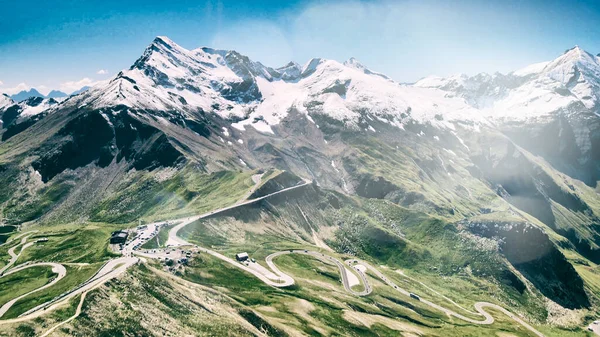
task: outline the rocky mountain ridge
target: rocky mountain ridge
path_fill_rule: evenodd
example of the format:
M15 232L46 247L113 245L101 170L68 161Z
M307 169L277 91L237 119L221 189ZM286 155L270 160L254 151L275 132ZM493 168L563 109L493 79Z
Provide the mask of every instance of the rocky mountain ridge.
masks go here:
M9 126L2 131L4 140L0 144L0 168L5 189L0 195L2 217L11 223L34 221L48 224L94 220L102 223L104 213L134 214L140 218L155 216L163 198L147 198L141 211L136 202L147 189L178 174L204 175L276 168L313 181L321 188L367 200L381 199L404 208L444 219L453 226L451 230L497 241L499 246L529 252L532 244L549 248L542 255L528 254L525 262L504 251L505 263L519 270L520 285L529 282L551 300L567 308L589 307L595 298L579 274L586 264L600 263L600 201L597 193L599 132L596 112L596 58L576 48L552 62L505 75L425 79L413 85L399 84L351 59L344 63L314 58L302 66L292 63L275 70L236 52L203 48L187 50L165 37L157 37L133 65L105 83L56 104L35 115L40 117L9 133ZM11 116L11 125L28 111L24 106ZM519 239L523 230L531 231L536 242ZM554 268L568 272L568 277L542 271ZM177 194L178 206L194 196ZM508 221L517 225L497 229Z

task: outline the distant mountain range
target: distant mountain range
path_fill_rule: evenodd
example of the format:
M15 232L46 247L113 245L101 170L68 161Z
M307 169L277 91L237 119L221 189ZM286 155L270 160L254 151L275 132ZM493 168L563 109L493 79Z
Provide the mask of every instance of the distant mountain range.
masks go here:
M85 86L80 89L75 91L70 94L57 90L52 90L46 95L41 94L36 88L32 88L28 90L23 90L16 94L8 96L15 102L20 102L32 97L51 98L62 98L78 94L87 90L91 87Z

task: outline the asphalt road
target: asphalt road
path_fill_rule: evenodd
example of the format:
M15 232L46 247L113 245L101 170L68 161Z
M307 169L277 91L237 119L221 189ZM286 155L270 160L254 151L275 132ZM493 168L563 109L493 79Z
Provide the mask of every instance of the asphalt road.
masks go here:
M600 321L597 320L588 325L587 329L592 332L596 335L600 336Z
M358 275L364 287L363 291L354 291L350 286L348 280L348 271L342 262L333 257L319 252L304 250L296 250L276 252L266 257L266 263L277 279L270 278L256 270L249 267L233 259L211 250L196 246L199 251L211 255L252 274L267 284L276 287L286 287L294 284L294 279L277 268L273 261L275 257L288 254L302 254L314 257L322 261L334 264L338 267L343 285L346 291L358 296L365 296L371 293L372 289L364 273L352 265L361 264L377 277L403 295L410 296L408 291L400 287L378 270L365 262L354 259L345 261L349 267L354 269ZM86 293L124 272L140 260L135 255L135 246L149 239L156 234L156 224L149 224L146 232L142 232L139 237L126 245L123 250L123 257L111 260L91 279L79 287L64 295L58 300L38 306L16 319L0 321L0 324L14 323L37 317L64 304L69 298L83 294L76 315L58 325L64 324L78 316ZM484 308L492 308L500 311L538 336L544 337L544 335L517 316L504 308L495 304L486 302L477 302L474 306L477 313L483 316L483 320L476 320L465 316L427 300L421 299L422 303L449 315L474 324L492 324L495 320ZM234 205L200 215L171 221L181 222L169 231L168 246L180 246L193 245L177 236L180 229L197 220L245 205L251 204L272 196L307 185L309 181L299 185L290 187L262 197L238 203ZM26 236L20 244L10 250L11 262L3 271L11 267L19 256L13 252L19 245L24 245L21 251L26 248ZM57 264L52 267L59 273L59 277L52 282L56 282L66 275L66 271L62 265ZM33 291L37 291L52 285L49 284ZM146 253L142 256L155 257L151 254ZM46 335L59 326L54 326ZM7 309L2 312L0 308L0 317ZM60 277L61 270L65 273ZM17 272L12 270L8 273ZM28 265L27 268L35 265ZM12 301L16 302L19 298Z
M354 291L349 285L347 271L343 263L333 257L318 252L299 250L283 251L274 253L266 257L266 262L269 267L282 281L275 284L273 281L255 270L251 269L240 263L219 253L213 251L206 248L198 247L201 251L209 254L238 267L254 275L267 284L278 287L284 287L294 284L293 278L280 271L273 262L273 258L286 254L303 254L312 256L324 261L331 262L338 266L344 288L349 292L358 296L364 296L371 293L372 289L366 277L363 272L355 268L364 287L363 291L359 292ZM484 302L478 302L474 304L475 309L479 315L483 316L483 320L476 320L465 316L427 300L421 299L420 301L425 304L446 314L474 324L493 324L494 318L484 308L490 308L497 309L538 336L544 337L544 335L517 316L502 307L492 303ZM172 228L169 234L169 240L167 243L173 245L191 245L190 243L177 236L179 230L190 223L202 218L241 206L253 203L268 197L293 189L306 185L309 182L305 182L304 184L287 188L269 195L259 198L240 203L235 205L194 217L184 219L182 223ZM363 265L384 282L402 294L410 297L410 293L396 284L377 269L363 261L355 260L348 260L347 263L351 268L354 263L359 263Z
M70 299L83 293L88 292L104 284L105 282L118 276L125 272L128 268L135 264L140 260L136 257L122 257L108 261L100 270L99 270L95 276L78 287L63 295L59 298L54 299L46 303L40 305L28 311L17 318L0 321L0 325L25 321L39 317L62 306Z
M269 194L265 196L250 200L239 202L231 206L226 207L206 213L201 215L185 218L174 220L175 222L180 221L182 222L171 229L169 233L169 237L166 246L174 246L191 245L191 244L177 235L180 230L187 225L195 221L239 207L251 204L270 197L292 190L305 186L312 182L306 181L304 183L283 189L279 191Z
M0 325L14 323L24 321L38 317L44 314L48 311L58 308L71 298L78 295L89 291L101 285L105 282L123 273L126 269L139 261L137 257L121 257L107 262L92 278L76 288L58 298L46 303L40 305L30 310L19 317L14 319L0 320ZM11 260L8 265L3 268L1 272L5 272L0 278L25 269L38 266L48 266L52 267L52 271L57 274L57 277L47 284L28 293L15 298L3 305L0 309L0 318L19 300L29 295L52 286L66 276L67 270L62 264L50 262L42 262L20 265L6 271L7 269L11 267L25 249L34 244L33 242L27 242L28 236L24 236L19 244L11 248L8 252L11 256ZM21 247L19 254L15 254L15 250L19 247Z
M90 279L76 288L46 303L40 305L28 311L16 319L0 320L0 325L26 321L38 317L63 305L70 299L81 294L85 294L103 284L107 281L118 276L124 272L131 266L139 262L139 258L134 256L135 246L143 243L156 234L160 222L147 225L146 230L141 231L139 236L125 245L122 253L122 257L110 260ZM309 181L299 185L284 189L261 198L243 202L198 216L173 220L181 222L175 231L171 230L169 234L169 240L175 238L175 245L190 245L186 241L176 236L177 230L198 219L241 206L249 204L280 193L307 185ZM27 243L28 234L36 231L21 233L6 243L24 236L19 244L7 251L11 257L9 263L0 270L0 275L11 268L23 251L34 243ZM293 285L293 279L282 276L283 281L274 281L267 278L253 269L241 265L235 261L218 253L214 252L215 256L235 264L256 276L268 284L275 286L288 286L290 281ZM41 262L34 265L52 265L59 275L53 282L31 292L32 293L49 287L67 275L65 267L59 264ZM12 300L1 308L6 307L5 312L16 302L27 294ZM250 193L256 189L260 182L257 176L252 178L255 184ZM15 248L22 246L19 254L15 254ZM16 270L10 270L9 273L16 272ZM25 266L29 268L34 264Z
M52 267L52 272L57 274L57 277L50 282L45 285L38 288L27 293L17 297L6 303L0 308L0 318L19 300L29 295L42 290L48 288L52 286L65 277L67 273L66 268L62 265L57 263L43 262L38 263L30 264L20 266L12 269L1 277L4 277L20 271L26 269L34 267L47 266Z
M349 278L347 269L343 263L335 258L318 252L307 250L290 250L288 251L282 251L271 254L266 257L266 263L275 273L283 275L292 280L293 284L293 278L280 271L273 262L273 258L275 258L282 255L295 254L307 255L315 258L327 263L336 265L340 272L342 283L346 291L358 296L365 296L371 293L372 289L365 275L359 270L355 270L359 277L364 289L361 291L354 291L349 284L348 279Z
M32 243L34 242L26 243L28 236L22 238L21 242L17 245L13 247L8 250L8 253L11 257L9 263L2 268L0 270L0 275L3 275L4 272L14 265L18 258L24 250L34 244ZM15 253L15 249L19 247L21 247L21 248L18 254Z
M506 315L518 323L538 336L545 337L542 333L538 331L530 325L514 314L502 307L493 303L483 302L478 302L474 304L475 309L479 315L485 318L481 320L476 320L465 316L430 301L424 299L420 299L421 302L433 308L443 312L446 314L474 324L484 324L488 325L494 323L494 318L489 313L484 310L484 308L492 308L501 311ZM345 261L349 264L360 264L364 266L385 283L393 288L397 291L406 296L410 296L410 293L396 284L377 269L366 262L355 259Z

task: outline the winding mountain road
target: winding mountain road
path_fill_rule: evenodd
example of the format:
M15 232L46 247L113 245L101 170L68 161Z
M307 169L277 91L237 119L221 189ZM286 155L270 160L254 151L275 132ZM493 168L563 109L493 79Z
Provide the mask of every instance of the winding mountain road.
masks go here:
M110 260L93 276L87 281L80 285L76 288L48 302L42 304L26 312L17 318L4 320L0 320L0 325L20 322L36 318L63 305L70 299L80 294L86 293L111 279L123 273L126 269L139 261L137 257L122 257L116 259ZM30 295L48 288L54 285L61 280L68 274L66 268L63 264L52 262L45 262L27 263L11 268L25 249L33 245L35 242L27 242L29 235L22 238L20 243L8 250L8 252L11 257L9 264L2 268L0 278L4 277L28 268L44 266L52 267L52 271L58 275L50 282L42 286L27 293L14 298L0 307L0 318L18 301ZM15 250L19 247L22 247L17 255Z
M173 220L181 222L170 230L167 243L168 246L195 246L201 251L243 270L255 276L265 283L278 288L291 286L295 283L294 279L280 270L273 261L277 257L289 254L298 254L310 256L327 263L336 265L340 273L342 283L346 291L357 296L368 296L373 290L363 270L355 266L359 264L374 275L403 295L410 296L408 291L400 287L377 269L366 262L355 259L345 261L349 268L353 268L358 276L363 286L363 290L359 291L353 290L349 283L349 271L344 263L333 257L319 252L307 250L292 250L276 252L266 257L265 261L271 272L261 273L260 269L253 269L231 258L212 250L194 245L179 237L178 232L187 225L197 220L218 214L239 207L251 204L278 194L305 186L310 183L306 181L301 184L287 188L259 198L239 202L234 205L196 216ZM108 261L92 278L77 288L52 301L32 309L18 318L0 321L0 324L14 323L39 317L46 312L57 308L65 304L67 300L81 294L81 298L78 306L75 315L51 328L43 336L47 335L60 326L73 320L80 314L85 294L124 272L131 266L141 261L134 254L146 257L153 258L152 254L137 252L133 243L131 242L124 248L123 257ZM446 314L473 324L492 324L495 320L484 308L491 308L500 311L539 337L545 336L516 315L496 304L485 302L477 302L474 306L477 313L484 318L480 320L472 319L447 308L424 299L419 299L422 303ZM51 266L59 276L50 283L27 294L19 296L0 308L0 317L18 300L30 294L52 286L66 275L66 269L62 264L40 262L14 268L2 276L9 275L20 270L36 266ZM20 243L8 251L12 258L7 266L0 270L0 274L12 266L24 249L28 247L33 243L26 243L28 237L23 237ZM460 308L475 315L442 295L438 294ZM19 254L15 254L13 250L22 245ZM411 281L422 283L409 278Z
M9 324L25 321L39 317L66 304L68 300L78 295L82 295L78 311L69 321L77 317L86 294L90 291L125 272L129 268L141 260L133 255L136 240L125 246L122 257L110 260L93 276L87 281L66 293L61 295L54 299L29 310L17 318L4 320L0 320L0 325ZM6 276L23 269L38 266L51 266L58 275L52 282L30 292L13 299L3 305L0 309L0 317L19 300L29 295L52 286L66 276L66 268L61 264L49 262L40 262L11 268L24 250L35 243L27 241L31 233L38 232L34 230L20 234L8 240L5 244L9 243L22 237L21 242L7 251L11 258L8 264L0 269L0 277ZM268 197L301 187L311 183L306 180L304 183L284 189L260 198L239 202L231 206L197 216L175 220L182 222L175 228L175 232L170 232L170 240L175 239L175 245L189 245L186 241L176 236L178 230L188 224L199 219L262 200ZM254 270L245 266L239 266L246 271L256 276L268 284L275 286L289 286L295 281L284 273L280 278L273 280ZM252 177L255 185L244 198L246 198L254 192L259 185L262 175L256 175ZM213 251L216 257L235 263L235 261ZM18 254L14 252L18 247L22 247Z
M31 242L27 243L27 240L28 236L26 236L22 238L21 242L8 250L8 253L11 257L10 261L4 267L0 269L0 275L4 275L2 274L7 270L12 267L19 257L24 250L34 244ZM21 248L18 254L15 253L15 249L21 246Z
M340 272L341 280L345 290L357 296L364 296L368 295L373 291L365 276L360 270L355 270L359 277L363 285L364 289L361 291L356 291L352 289L349 283L349 278L348 271L342 262L335 258L318 252L307 250L291 250L287 251L282 251L271 254L265 258L267 266L277 274L290 279L293 284L293 278L280 271L273 262L273 259L282 255L295 254L307 255L329 264L333 264L337 266Z
M474 324L491 324L494 322L494 318L489 313L484 310L484 308L492 308L501 311L509 317L529 330L538 336L545 337L542 333L538 331L530 325L517 316L499 305L487 302L478 302L474 304L475 309L479 315L483 316L484 320L476 320L465 316L439 305L425 299L420 299L421 302L446 314ZM377 269L372 266L367 262L356 259L351 259L346 261L348 265L359 264L364 266L385 283L393 288L405 296L410 296L410 293L396 284ZM450 300L453 304L462 309L474 314L474 313L463 308L461 306Z
M84 292L81 296L80 301L76 309L76 311L74 315L67 319L57 324L48 330L43 334L39 337L44 337L49 335L58 328L63 325L68 323L73 320L77 318L81 313L84 301L87 294L87 292Z
M372 288L362 270L354 268L363 286L363 291L354 291L348 283L349 275L345 265L334 257L318 252L307 250L292 250L276 252L266 257L265 262L277 279L273 280L266 275L241 263L212 250L194 245L179 237L177 232L187 225L200 219L261 200L280 193L306 185L308 181L301 185L290 187L263 197L243 202L199 216L186 218L179 224L170 230L167 244L173 246L195 246L202 252L209 254L252 274L267 284L276 287L286 287L294 284L294 279L280 270L272 260L279 256L289 254L298 254L307 255L328 263L333 263L338 267L343 285L346 291L358 296L366 296L372 292ZM477 314L483 316L482 320L473 319L425 299L418 299L424 304L449 315L473 324L488 325L494 323L494 318L484 308L492 308L500 311L539 337L545 336L519 317L499 305L486 302L478 302L474 304L475 312L467 310L446 297L438 294L460 308L472 314ZM377 269L366 262L355 259L350 259L345 262L351 269L353 264L360 264L388 285L403 295L410 297L410 292L399 286Z
M67 273L66 268L62 265L57 263L45 262L38 263L30 264L20 266L12 269L1 277L5 277L12 274L29 268L36 267L47 266L52 267L52 272L58 275L50 282L44 285L25 294L19 296L4 304L0 309L0 318L19 300L32 294L52 286L65 277Z

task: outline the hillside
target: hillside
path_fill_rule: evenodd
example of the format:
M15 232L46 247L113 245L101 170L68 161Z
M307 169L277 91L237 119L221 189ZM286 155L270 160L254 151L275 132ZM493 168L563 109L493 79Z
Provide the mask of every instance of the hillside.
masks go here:
M260 259L278 250L317 248L345 258L357 257L393 272L398 269L466 307L483 300L509 308L550 336L584 332L580 329L599 313L600 203L598 181L600 177L600 59L576 47L552 61L507 74L426 78L413 85L399 84L352 59L344 63L316 58L301 66L292 62L281 68L270 68L234 51L201 48L188 50L165 37L157 37L133 64L106 82L63 100L33 98L17 103L0 97L1 136L0 155L0 218L4 224L21 226L21 231L77 227L128 228L143 222L165 221L207 213L250 199L261 200L194 221L178 234L193 243L231 255L245 250ZM340 285L328 267L319 268L301 258L285 256L287 268L307 281L316 276L302 269L319 270L319 282L300 283L299 288L274 290L242 273L239 284L219 273L219 262L205 256L179 277L203 286L198 291L203 300L186 298L182 303L197 312L214 296L221 296L213 310L220 316L218 331L231 328L235 335L258 335L257 330L304 335L335 335L336 330L358 335L392 334L390 320L417 325L418 335L487 334L502 330L524 334L502 319L488 327L476 327L386 293L358 299L337 293L328 301L317 300L326 290ZM180 301L182 285L164 275L151 282L155 262L149 262L93 293L94 302L86 302L84 322L70 326L92 335L117 331L101 312L117 306L141 305L137 297L151 293L159 302ZM192 324L182 310L157 307L150 311L163 322L178 321L172 334L209 331ZM309 302L318 314L297 313L286 309L295 299ZM121 291L122 281L136 293L131 297L100 304ZM124 310L120 315L149 325L148 313ZM367 314L378 328L342 328L348 322L365 321ZM246 283L266 298L238 291ZM435 299L436 295L415 283L413 290ZM313 182L282 194L270 195L305 181ZM286 320L302 327L290 332L284 328ZM177 289L157 290L178 283ZM272 311L283 310L284 319ZM345 312L343 318L331 308Z

